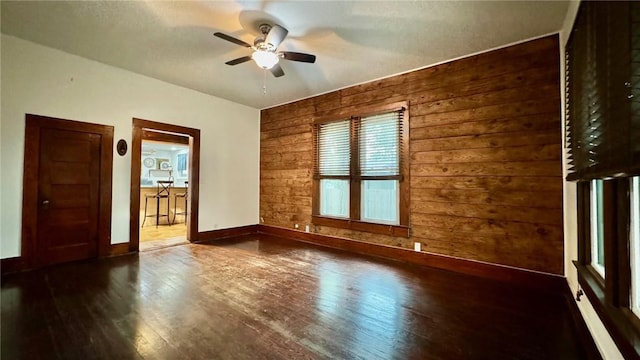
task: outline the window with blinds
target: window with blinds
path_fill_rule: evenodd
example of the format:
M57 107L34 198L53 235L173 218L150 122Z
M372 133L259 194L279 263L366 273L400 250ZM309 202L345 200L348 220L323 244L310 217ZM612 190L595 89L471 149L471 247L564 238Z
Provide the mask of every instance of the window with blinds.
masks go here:
M359 168L361 181L361 219L368 222L391 224L399 224L399 186L400 176L402 120L403 116L402 110L363 118L357 122L359 153Z
M319 125L317 131L317 176L320 181L320 215L343 218L349 218L350 192L349 185L351 161L351 137L350 133L351 123L350 119Z
M404 155L404 124L406 107L365 116L354 116L346 120L319 123L314 126L314 144L316 163L313 177L317 182L317 199L318 207L314 206L314 213L318 215L379 224L402 225L400 205L402 197L402 188Z
M566 111L566 145L568 149L568 180L589 180L594 178L627 176L640 174L640 6L633 2L582 2L566 50Z
M568 152L568 180L577 180L577 217L578 259L574 263L578 272L578 280L586 295L625 358L640 358L640 349L633 344L640 344L640 258L638 251L640 242L639 217L640 192L638 182L640 171L640 1L582 1L565 52L566 68L566 108L565 139Z
M319 174L323 176L343 176L348 177L350 173L350 120L341 121L319 125L318 136L318 157L319 161L318 168Z

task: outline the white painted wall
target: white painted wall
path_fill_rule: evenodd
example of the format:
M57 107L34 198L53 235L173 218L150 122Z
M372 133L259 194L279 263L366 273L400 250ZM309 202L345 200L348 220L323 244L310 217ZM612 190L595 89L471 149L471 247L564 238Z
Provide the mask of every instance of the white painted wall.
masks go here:
M578 247L577 236L577 191L575 183L565 181L563 195L565 256L565 274L573 295L579 289L577 271L572 261L577 260ZM581 301L577 302L578 306L587 325L604 359L624 359L586 296L582 296ZM580 1L571 1L560 35L561 88L563 109L562 114L563 125L565 120L565 80L564 57L565 49L578 9ZM566 156L564 156L563 167L563 174L566 178ZM564 126L563 128L563 139L564 137Z
M115 140L124 139L130 144L133 117L201 129L201 153L199 231L234 227L259 223L259 110L160 81L3 34L1 40L1 81L0 166L3 170L0 176L0 258L20 256L20 235L25 114L28 113L115 126ZM112 243L129 242L129 211L130 153L123 157L116 154L114 145L113 184Z

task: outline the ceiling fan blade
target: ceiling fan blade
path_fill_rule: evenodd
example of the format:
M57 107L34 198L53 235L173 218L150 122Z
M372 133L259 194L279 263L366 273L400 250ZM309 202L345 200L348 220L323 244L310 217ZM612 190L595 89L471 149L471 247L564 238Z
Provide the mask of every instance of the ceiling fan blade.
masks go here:
M250 60L253 58L250 56L245 56L232 60L228 61L224 64L231 65L236 65Z
M310 63L314 63L316 59L316 56L314 55L303 53L293 52L283 51L278 54L281 54L283 58L287 60L294 61Z
M288 30L278 25L273 25L270 30L265 39L265 43L270 44L272 45L274 49L276 49L288 34Z
M249 48L251 48L251 45L243 41L225 34L223 33L217 32L213 34L215 36L233 43Z
M284 71L282 69L279 64L275 64L270 70L274 77L280 77L284 75Z

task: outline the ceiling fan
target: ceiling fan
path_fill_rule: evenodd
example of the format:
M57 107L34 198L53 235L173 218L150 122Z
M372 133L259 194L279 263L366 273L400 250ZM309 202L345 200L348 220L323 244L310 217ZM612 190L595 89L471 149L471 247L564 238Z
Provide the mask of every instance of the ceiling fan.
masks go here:
M259 67L266 70L270 70L275 77L280 77L284 75L284 72L278 63L281 58L286 60L310 63L314 63L316 59L315 55L297 52L281 51L276 51L280 44L288 34L288 30L276 24L272 25L267 24L263 24L259 26L261 34L254 40L253 46L243 41L223 33L217 32L213 35L228 41L254 50L250 56L245 56L232 60L226 62L227 65L236 65L253 59Z

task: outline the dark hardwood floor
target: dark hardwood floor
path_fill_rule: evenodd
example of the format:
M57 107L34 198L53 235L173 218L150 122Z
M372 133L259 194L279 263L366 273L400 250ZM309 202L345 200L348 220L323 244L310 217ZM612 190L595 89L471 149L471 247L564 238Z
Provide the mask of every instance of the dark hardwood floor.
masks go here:
M338 359L581 359L587 358L574 331L562 296L531 291L490 280L355 255L261 235L253 235L209 244L185 245L116 258L54 266L46 269L6 276L2 280L1 303L1 359Z

